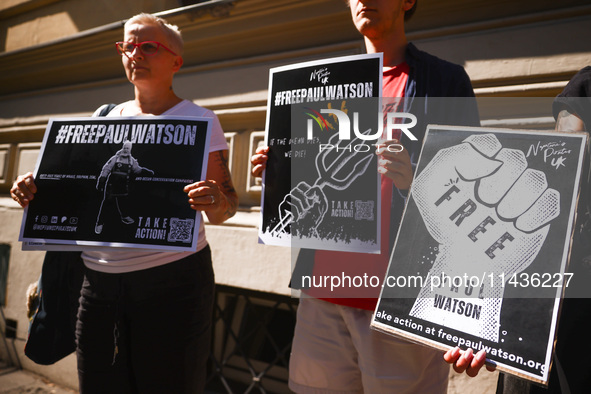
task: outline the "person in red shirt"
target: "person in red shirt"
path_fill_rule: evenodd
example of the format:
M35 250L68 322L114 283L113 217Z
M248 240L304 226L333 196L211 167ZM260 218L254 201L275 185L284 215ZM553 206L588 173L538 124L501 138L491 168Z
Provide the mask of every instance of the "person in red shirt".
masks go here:
M442 360L441 352L372 330L370 324L381 286L364 287L335 289L317 288L302 289L290 361L289 388L298 393L356 393L417 392L446 393L449 368ZM399 110L421 115L418 126L413 131L418 130L421 140L426 125L427 97L474 97L473 91L468 77L462 67L449 63L418 50L406 39L405 22L415 12L417 0L349 0L349 5L354 25L363 36L368 54L383 52L383 93L386 112ZM413 170L420 152L420 141L412 144L400 135L389 141L381 141L384 146L400 143L405 147L402 151L392 152L383 147L377 149L378 171L381 175L381 218L382 228L381 253L377 255L329 251L301 251L296 270L301 256L306 255L313 276L347 275L351 277L364 275L384 278L388 265L390 253L400 220L405 198L413 179ZM261 176L268 158L269 147L260 147L251 159L253 176ZM473 125L478 124L477 111L464 111L476 115L469 123ZM294 271L292 287L298 288L298 276ZM442 118L438 118L438 124L449 124Z

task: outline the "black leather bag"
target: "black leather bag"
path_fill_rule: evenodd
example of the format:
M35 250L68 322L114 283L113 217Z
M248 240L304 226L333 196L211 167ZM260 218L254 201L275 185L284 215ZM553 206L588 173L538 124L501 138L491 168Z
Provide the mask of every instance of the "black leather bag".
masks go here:
M29 328L29 335L24 349L25 355L37 364L48 365L58 361L75 351L75 332L76 318L84 272L84 266L80 252L66 252L48 251L45 256L41 275L39 279L37 292L39 297L38 309L33 316Z

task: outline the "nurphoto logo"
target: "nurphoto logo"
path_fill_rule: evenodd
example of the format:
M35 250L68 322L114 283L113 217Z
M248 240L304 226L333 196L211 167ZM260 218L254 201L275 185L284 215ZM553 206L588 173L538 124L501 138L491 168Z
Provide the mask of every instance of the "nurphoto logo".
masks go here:
M348 114L341 110L327 108L313 114L306 112L311 118L307 120L307 140L314 140L313 132L314 126L314 122L320 126L321 131L328 129L327 125L328 123L321 114L329 114L337 119L338 127L338 141L350 141L352 136L351 129L351 122L355 139L353 140L370 141L376 141L375 147L377 148L387 145L383 144L378 144L377 141L384 133L384 124L383 119L386 119L386 141L394 140L394 130L399 130L412 141L418 141L409 129L417 125L417 117L411 113L399 112L389 112L384 115L383 111L378 113L378 119L376 131L373 134L370 129L363 131L359 131L359 112L353 112L353 123L349 118ZM337 144L327 143L329 144L320 144L320 151L327 149L333 149L360 152L369 152L370 146L364 143L341 146ZM388 144L387 149L392 152L399 152L405 149L401 144ZM410 123L405 121L410 119ZM335 138L331 138L331 143L334 139Z

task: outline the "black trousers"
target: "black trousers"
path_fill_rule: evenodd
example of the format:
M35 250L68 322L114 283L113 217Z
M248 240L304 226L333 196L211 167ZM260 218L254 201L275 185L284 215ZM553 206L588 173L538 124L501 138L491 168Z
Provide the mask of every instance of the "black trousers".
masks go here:
M204 389L207 359L209 355L214 294L214 278L210 250L207 246L204 250L178 261L150 269L121 274L109 274L86 269L81 295L76 331L79 384L81 393L201 393Z

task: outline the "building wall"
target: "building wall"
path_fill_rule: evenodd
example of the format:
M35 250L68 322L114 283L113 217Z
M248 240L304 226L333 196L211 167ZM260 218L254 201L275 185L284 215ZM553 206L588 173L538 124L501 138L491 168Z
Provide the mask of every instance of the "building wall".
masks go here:
M175 80L175 91L181 96L214 110L220 119L231 149L230 168L240 199L240 212L224 226L206 226L213 252L217 283L278 294L289 294L290 251L284 248L263 246L256 243L261 184L249 175L248 158L264 137L265 117L269 68L295 62L364 52L363 40L351 24L349 11L342 0L223 0L207 2L206 6L167 13L165 17L182 29L185 41L185 63ZM56 116L88 116L100 105L107 102L121 102L132 98L133 90L125 78L113 43L122 38L122 20L142 11L157 12L176 9L186 2L171 0L5 0L0 5L0 194L0 242L12 245L5 317L18 321L17 336L25 339L28 321L24 315L24 293L29 283L37 279L41 266L42 252L22 252L17 239L22 212L8 196L8 190L16 175L33 169L48 118ZM417 12L408 25L408 36L419 48L464 66L473 82L485 125L538 128L553 128L549 103L577 70L591 63L591 7L586 0L525 0L521 2L472 0L421 0ZM72 357L51 367L38 367L20 353L24 367L52 377L69 386L76 387L75 362Z

